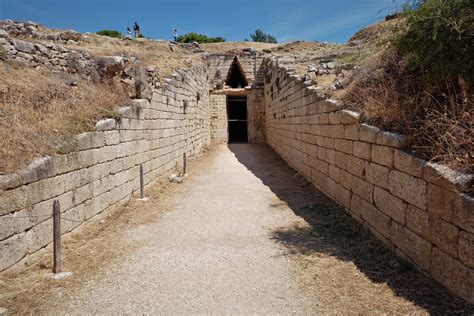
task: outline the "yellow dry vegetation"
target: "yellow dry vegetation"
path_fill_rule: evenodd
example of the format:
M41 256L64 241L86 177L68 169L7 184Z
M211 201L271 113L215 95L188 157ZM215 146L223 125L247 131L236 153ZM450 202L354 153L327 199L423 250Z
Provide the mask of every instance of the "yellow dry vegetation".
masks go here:
M58 146L77 133L93 129L96 121L105 117L112 117L116 115L112 110L118 106L126 104L130 101L122 89L111 84L97 84L68 75L56 73L46 70L37 70L12 62L0 61L0 174L12 172L26 165L35 158L56 153ZM66 82L74 79L78 86L69 86Z

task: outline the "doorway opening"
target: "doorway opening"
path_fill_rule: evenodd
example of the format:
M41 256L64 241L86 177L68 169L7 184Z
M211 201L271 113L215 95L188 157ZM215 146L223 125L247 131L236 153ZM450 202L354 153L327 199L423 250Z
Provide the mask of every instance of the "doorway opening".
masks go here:
M228 139L229 143L248 143L247 117L247 100L246 96L227 96L227 106L228 128Z

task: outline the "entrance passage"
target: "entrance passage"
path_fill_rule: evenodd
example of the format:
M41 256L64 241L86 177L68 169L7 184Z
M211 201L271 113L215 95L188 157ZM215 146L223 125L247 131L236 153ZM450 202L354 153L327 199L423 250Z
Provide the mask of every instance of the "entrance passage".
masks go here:
M246 96L227 96L227 106L228 128L228 135L229 143L248 143L247 118L247 100Z

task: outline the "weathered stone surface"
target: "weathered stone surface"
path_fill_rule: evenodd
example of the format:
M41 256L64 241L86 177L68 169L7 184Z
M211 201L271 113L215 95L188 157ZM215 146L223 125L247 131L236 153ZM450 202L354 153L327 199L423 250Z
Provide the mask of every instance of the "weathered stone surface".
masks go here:
M388 187L388 179L389 171L391 171L387 168L374 163L370 163L366 168L366 180L371 183L379 187L387 189Z
M456 208L456 204L459 197L457 193L452 192L440 187L430 183L427 186L427 208L430 213L435 214L441 218L445 219L447 221L451 221L453 213Z
M0 38L4 38L9 37L9 36L8 32L2 29L0 29Z
M356 177L352 177L352 191L363 198L367 201L371 203L373 202L373 192L374 186L368 182Z
M359 142L355 141L353 147L353 155L360 158L370 161L371 157L371 143Z
M410 203L422 209L426 209L426 182L422 180L398 171L392 170L389 175L389 179L388 186L391 193L405 201Z
M430 271L430 261L431 251L432 247L430 243L415 234L409 230L405 227L394 221L392 221L390 231L390 239L395 245L398 248L424 270L426 271Z
M474 234L463 231L462 231L459 236L459 257L462 263L463 263L472 269L474 269Z
M5 215L0 217L0 240L3 240L13 235L14 234L19 233L25 230L31 226L27 211L26 210L22 210L17 212Z
M366 161L353 156L351 156L347 164L347 171L352 174L359 178L365 178L366 171L367 165L368 167L368 162Z
M371 158L372 161L377 163L388 167L391 168L393 167L393 162L394 152L393 148L388 147L386 146L372 145Z
M385 214L400 223L404 225L406 222L406 216L407 204L398 198L389 193L388 191L375 187L374 190L374 201L377 208Z
M361 212L361 216L368 224L374 228L382 235L386 238L389 238L390 234L390 222L391 222L390 218L378 210L374 205L369 203L362 198L360 201Z
M359 139L362 141L372 143L376 143L377 134L379 133L380 129L377 128L366 124L360 124L359 127Z
M474 271L461 263L460 261L454 259L437 248L434 248L432 253L431 262L431 273L434 278L445 286L450 290L464 299L474 304L474 291L471 290L474 288Z
M424 168L423 177L426 181L455 192L462 192L471 186L474 182L474 174L464 174L451 169L446 166L433 163L427 163Z
M376 141L376 143L380 145L392 147L397 148L401 148L404 144L406 141L406 137L402 135L383 131L382 131L377 134Z
M25 232L20 235L15 235L7 239L0 242L0 249L3 251L0 251L0 272L10 267L19 261L27 255L27 244L25 240Z
M34 44L22 40L14 39L13 42L14 47L17 51L31 54L35 52L35 49Z
M112 130L116 128L117 127L116 120L111 118L107 118L109 119L104 119L97 122L95 126L98 131Z
M409 174L413 176L421 178L423 173L425 162L411 155L400 150L395 150L394 155L394 164L395 168L401 171Z
M455 201L454 208L454 212L452 216L452 222L456 225L471 233L474 233L474 198L466 195L459 195Z
M349 140L340 139L336 139L335 142L335 149L339 151L343 152L347 154L352 154L353 150L353 142Z

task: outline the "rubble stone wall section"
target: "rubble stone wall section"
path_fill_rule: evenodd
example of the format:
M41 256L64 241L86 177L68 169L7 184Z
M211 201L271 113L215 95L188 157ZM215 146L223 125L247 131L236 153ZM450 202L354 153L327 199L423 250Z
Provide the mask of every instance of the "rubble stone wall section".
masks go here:
M0 272L8 268L52 242L52 209L54 200L59 200L62 214L62 233L70 232L100 213L122 206L139 187L139 165L143 164L145 185L182 165L183 152L189 157L194 155L210 144L209 101L209 93L207 87L207 65L199 64L187 70L180 71L161 88L155 90L151 102L145 99L135 100L132 106L119 109L122 117L119 121L108 119L97 122L96 131L80 134L73 143L70 153L41 159L34 162L27 168L15 174L0 177Z
M360 123L358 114L344 110L335 102L321 100L314 89L305 84L302 79L290 73L290 68L268 60L265 87L266 142L286 161L319 189L342 206L390 249L400 256L408 259L447 288L465 300L474 304L474 199L459 192L462 179L470 176L459 174L442 166L422 161L402 151L403 137Z

